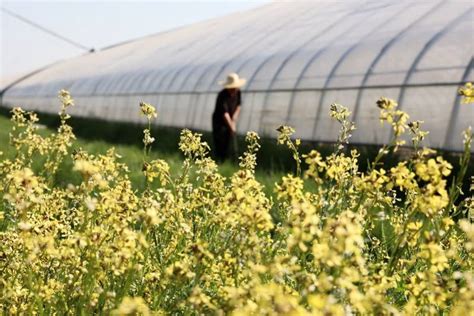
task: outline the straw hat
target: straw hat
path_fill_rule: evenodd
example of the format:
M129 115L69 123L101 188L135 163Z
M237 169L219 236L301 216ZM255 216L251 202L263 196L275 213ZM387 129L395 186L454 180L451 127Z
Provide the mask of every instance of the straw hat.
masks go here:
M239 88L243 86L246 82L246 79L242 78L239 78L238 74L234 73L230 73L227 77L227 80L225 81L219 81L220 86L221 85L223 85L224 88Z

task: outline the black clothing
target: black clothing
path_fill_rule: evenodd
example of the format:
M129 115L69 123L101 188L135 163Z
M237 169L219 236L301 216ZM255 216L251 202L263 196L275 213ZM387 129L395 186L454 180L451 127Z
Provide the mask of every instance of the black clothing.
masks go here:
M231 119L238 105L241 105L241 91L238 89L232 97L228 90L229 89L224 89L220 91L217 97L215 109L213 115L212 121L213 125L213 129L218 128L223 126L228 127L225 121L224 114L229 113Z
M213 131L214 150L216 159L216 161L222 162L227 158L228 154L228 150L232 136L231 130L227 129L223 129L222 127L221 131Z
M232 96L227 89L223 89L217 96L216 104L212 119L213 137L214 138L215 152L217 160L223 161L227 156L228 149L232 135L232 133L226 122L224 116L226 112L232 118L238 106L241 106L241 91L239 90Z

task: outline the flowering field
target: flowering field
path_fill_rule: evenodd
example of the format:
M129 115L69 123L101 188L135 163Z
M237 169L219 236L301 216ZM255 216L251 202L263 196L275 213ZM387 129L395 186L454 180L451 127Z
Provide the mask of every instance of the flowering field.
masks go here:
M381 149L366 172L359 171L357 150L347 151L345 147L355 127L346 108L337 104L331 106L330 115L342 125L334 153L326 157L314 150L304 154L299 152L300 140L292 138L293 129L287 126L279 127L278 143L288 147L294 158L297 172L282 177L274 186L274 196L268 195L254 174L260 138L253 131L247 134L247 150L240 158L239 169L228 177L223 176L209 154L209 148L199 134L184 129L179 145L185 159L177 172L171 172L169 163L150 154L151 145L156 141L151 134L152 119L157 116L154 106L141 102L141 110L148 122L143 139L143 179L146 189L138 191L131 182L129 168L113 148L98 156L72 147L75 140L66 110L74 103L68 92L61 91L60 126L55 134L44 135L38 131L37 115L17 108L13 109L10 145L15 155L0 155L0 309L3 314L101 314L124 315L174 314L293 315L396 314L468 314L474 307L473 252L474 248L473 197L459 188L466 180L472 137L470 129L464 132L465 153L460 157L460 168L452 183L446 181L453 167L433 150L420 146L426 134L420 121L410 122L408 114L399 110L395 101L383 97L377 101L381 121L393 127L393 139ZM391 168L384 168L383 158L404 144L402 137L408 133L415 149L412 157ZM72 160L70 173L79 176L79 183L57 184L53 179L65 160ZM469 102L474 94L470 85L459 90ZM278 222L272 218L270 211L276 212ZM32 167L39 161L42 168Z

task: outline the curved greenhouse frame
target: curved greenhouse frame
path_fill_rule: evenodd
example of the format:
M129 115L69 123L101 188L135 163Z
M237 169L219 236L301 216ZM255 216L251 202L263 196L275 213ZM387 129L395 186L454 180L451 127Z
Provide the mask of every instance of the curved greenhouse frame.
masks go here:
M426 144L432 147L453 150L463 150L461 131L473 123L474 106L461 104L456 90L465 82L474 80L473 63L474 3L461 1L383 1L368 1L272 3L253 10L203 22L129 42L52 65L10 86L3 94L3 104L48 112L57 112L56 94L61 88L68 89L76 100L75 115L141 123L137 102L143 101L158 105L158 125L210 130L215 98L220 86L216 83L232 71L249 80L243 91L243 105L238 127L239 134L252 129L265 136L273 137L277 126L287 124L296 127L297 136L305 140L334 142L340 126L329 118L329 105L335 101L350 108L357 127L351 142L362 144L385 144L391 135L388 127L381 128L375 103L381 95L398 100L401 108L409 113L412 119L425 121L424 129L431 131Z

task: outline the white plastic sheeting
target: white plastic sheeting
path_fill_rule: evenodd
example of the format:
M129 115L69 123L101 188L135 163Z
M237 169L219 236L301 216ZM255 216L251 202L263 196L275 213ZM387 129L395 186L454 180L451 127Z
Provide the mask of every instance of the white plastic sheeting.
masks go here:
M470 1L405 1L380 0L376 1L313 1L273 3L247 12L243 12L136 40L55 64L18 82L4 92L3 103L9 106L17 105L45 112L57 112L56 94L61 88L69 89L76 101L75 115L133 122L141 121L137 103L144 101L157 105L160 125L210 130L215 98L219 88L216 82L232 71L249 80L243 91L243 105L238 127L239 134L253 129L265 136L274 136L276 127L282 124L294 125L298 136L306 140L335 141L339 126L328 117L329 104L337 102L349 107L357 127L351 142L365 144L383 144L391 137L389 127L381 128L375 102L381 95L399 100L400 107L410 113L412 119L425 120L424 128L430 131L426 145L452 150L462 150L461 131L474 122L474 106L461 104L456 89L465 82L474 80L473 62L474 40L474 3Z

